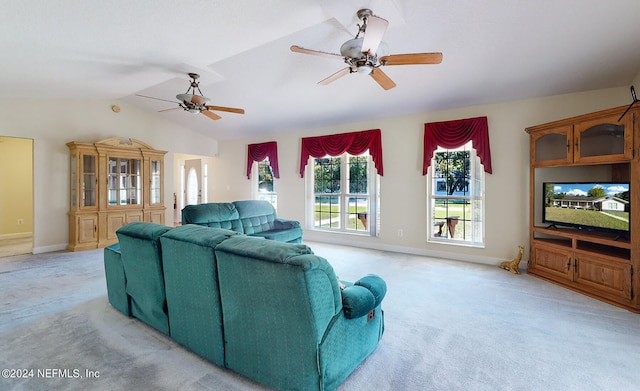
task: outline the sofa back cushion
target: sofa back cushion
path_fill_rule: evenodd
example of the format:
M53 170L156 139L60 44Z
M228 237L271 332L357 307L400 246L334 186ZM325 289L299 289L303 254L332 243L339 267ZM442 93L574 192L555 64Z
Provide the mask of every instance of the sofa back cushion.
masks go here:
M341 307L341 297L337 279L331 266L325 259L317 256L306 245L284 243L240 235L229 238L216 247L216 251L226 345L225 350L227 367L265 385L278 389L317 389L320 376L318 369L318 347L328 326Z
M228 238L240 233L228 230L211 228L194 225L185 225L174 229L161 237L168 311L171 336L175 341L217 365L224 366L224 339L222 325L222 314L218 284L216 259L214 250L217 245Z
M233 203L237 209L242 226L243 232L248 235L251 235L274 229L274 221L276 218L276 212L272 204L267 201L261 200L246 200L244 201L234 201Z
M231 230L238 232L243 233L243 230L238 211L233 203L204 203L206 204L188 205L182 210L182 225L195 224L215 228L219 228Z
M169 326L167 314L164 278L160 242L160 236L172 229L168 226L147 222L132 222L120 228L116 232L120 246L122 262L126 279L126 293L131 297L131 314L142 321L164 333L169 335Z

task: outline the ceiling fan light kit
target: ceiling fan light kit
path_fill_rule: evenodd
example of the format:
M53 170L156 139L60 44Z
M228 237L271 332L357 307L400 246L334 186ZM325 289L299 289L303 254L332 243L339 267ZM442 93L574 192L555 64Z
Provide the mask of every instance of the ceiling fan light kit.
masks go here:
M221 119L220 116L212 112L212 110L229 112L239 114L244 114L244 109L234 108L219 106L213 106L209 105L210 99L204 96L199 87L199 83L197 80L200 76L195 73L188 73L188 75L191 79L190 85L186 93L176 95L177 102L179 107L175 108L160 110L160 112L170 111L180 109L193 114L202 114L213 120ZM172 102L164 99L141 95L136 96L170 102Z
M431 53L423 53L388 55L388 46L382 39L388 26L388 21L373 14L370 9L360 9L356 14L362 22L355 37L343 43L340 49L340 54L329 53L308 49L295 45L291 46L290 50L297 53L336 58L340 58L349 66L322 80L318 84L326 85L347 74L354 73L368 74L385 90L395 87L395 83L379 68L383 66L400 65L433 64L439 64L442 60L442 53L437 52Z

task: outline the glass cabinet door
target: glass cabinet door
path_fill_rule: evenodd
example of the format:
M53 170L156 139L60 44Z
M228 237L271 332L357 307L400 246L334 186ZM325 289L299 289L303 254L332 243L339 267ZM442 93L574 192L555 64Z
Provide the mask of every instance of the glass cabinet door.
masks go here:
M108 203L110 206L119 205L138 205L142 203L141 168L141 159L133 159L110 157L108 161Z
M575 128L576 162L598 162L611 159L612 157L626 159L632 159L632 127L623 121L622 123L618 123L618 117L608 117L576 124Z
M150 193L150 204L159 204L162 202L161 193L161 175L162 177L161 160L151 160L151 164Z
M532 164L537 166L572 163L573 158L573 149L571 148L572 140L572 126L564 126L539 132L532 136L531 145L532 150L531 153Z
M95 155L91 155L81 154L82 170L82 175L81 202L81 207L92 207L96 206L97 180L97 160Z
M77 206L77 187L78 189L77 169L78 165L77 160L77 156L74 154L71 155L70 167L71 171L70 170L71 178L71 190L70 188L71 196L71 206L74 210Z

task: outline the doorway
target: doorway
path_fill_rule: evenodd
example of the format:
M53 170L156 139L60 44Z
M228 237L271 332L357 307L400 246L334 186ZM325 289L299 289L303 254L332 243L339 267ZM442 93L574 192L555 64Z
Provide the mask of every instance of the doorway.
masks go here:
M174 227L181 224L182 209L187 205L200 204L209 202L209 193L208 188L209 184L208 171L213 162L211 157L198 155L175 153L174 170L176 180L174 186Z
M24 138L0 136L0 257L32 253L33 248L33 140Z
M193 205L202 203L202 163L201 159L191 159L185 161L184 175L186 179L183 191L185 195L185 205Z

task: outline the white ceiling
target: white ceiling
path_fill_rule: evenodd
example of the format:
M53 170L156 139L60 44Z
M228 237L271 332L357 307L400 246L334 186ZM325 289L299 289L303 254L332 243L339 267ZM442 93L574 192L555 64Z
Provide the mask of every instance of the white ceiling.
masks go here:
M488 103L629 85L640 70L640 0L359 0L134 0L3 0L0 15L0 98L89 99L120 99L171 121L219 139L241 137ZM384 71L398 86L386 92L367 75L350 74L325 87L316 83L346 66L338 60L290 52L291 44L338 54L340 45L357 33L357 9L369 8L390 22L384 38L391 54L425 52L444 52L443 63L436 65L387 66ZM217 121L182 111L156 112L175 106L171 103L134 96L138 93L172 101L189 87L187 72L200 73L200 88L213 105L244 108L246 115L218 112L223 118Z

